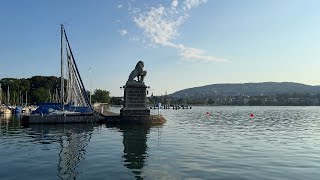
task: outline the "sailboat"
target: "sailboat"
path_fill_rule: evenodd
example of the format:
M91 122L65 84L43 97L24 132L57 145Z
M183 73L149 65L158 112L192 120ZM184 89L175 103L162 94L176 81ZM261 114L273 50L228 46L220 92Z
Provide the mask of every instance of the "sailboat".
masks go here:
M39 107L34 111L32 113L33 116L39 115L44 116L85 116L92 115L94 111L92 107L87 93L82 80L74 57L71 48L66 32L62 24L61 27L61 74L60 103L39 103L38 105ZM66 44L65 50L64 48L63 44Z
M10 96L9 91L9 87L8 85L7 95L8 93L7 101L7 105L2 104L2 93L1 82L0 84L0 115L11 115L12 111L11 110L9 107L9 102Z

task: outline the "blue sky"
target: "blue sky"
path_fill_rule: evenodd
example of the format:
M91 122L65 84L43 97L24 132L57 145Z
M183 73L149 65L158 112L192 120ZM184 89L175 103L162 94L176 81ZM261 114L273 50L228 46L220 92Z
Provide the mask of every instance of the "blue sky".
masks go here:
M38 75L49 76L60 76L60 24L64 24L77 64L86 87L90 90L90 77L89 68L92 67L92 89L108 89L113 97L123 95L120 86L124 85L131 71L139 60L143 60L148 74L145 81L155 95L170 93L186 88L217 83L236 83L273 81L278 82L296 82L320 86L320 1L314 0L265 0L261 1L251 0L162 0L157 1L127 0L110 1L102 0L89 1L81 0L57 0L53 1L45 0L2 0L0 8L0 78L11 77L20 78Z

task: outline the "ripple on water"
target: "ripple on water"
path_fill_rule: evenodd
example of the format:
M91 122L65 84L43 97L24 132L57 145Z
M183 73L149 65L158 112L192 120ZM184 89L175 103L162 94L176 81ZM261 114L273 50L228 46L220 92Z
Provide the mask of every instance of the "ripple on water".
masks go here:
M320 162L320 112L317 107L194 107L187 110L162 110L161 112L167 121L164 125L155 127L130 126L84 125L57 125L53 126L39 125L23 128L19 127L17 122L9 121L1 124L0 141L0 177L7 179L23 179L28 176L37 179L153 179L318 179ZM254 118L250 117L251 112L255 114Z

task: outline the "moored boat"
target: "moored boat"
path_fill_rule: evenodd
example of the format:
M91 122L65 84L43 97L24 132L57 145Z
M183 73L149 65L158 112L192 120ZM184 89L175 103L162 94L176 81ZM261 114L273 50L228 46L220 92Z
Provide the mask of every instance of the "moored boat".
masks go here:
M0 114L4 114L4 115L8 114L12 114L12 111L8 108L4 106L1 106L0 109Z
M61 75L60 102L56 103L38 103L38 108L29 115L23 117L22 120L23 123L58 123L87 122L86 119L90 116L94 116L93 109L90 102L83 83L72 52L71 47L69 42L63 25L61 25ZM66 43L65 52L63 45L65 42ZM85 118L78 118L82 116Z

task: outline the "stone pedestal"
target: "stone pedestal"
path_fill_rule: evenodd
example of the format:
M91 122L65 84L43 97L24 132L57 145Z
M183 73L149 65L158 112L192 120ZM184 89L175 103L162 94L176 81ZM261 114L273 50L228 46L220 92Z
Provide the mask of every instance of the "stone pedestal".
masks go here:
M147 107L146 102L147 88L148 87L143 84L138 82L135 81L127 83L124 87L124 106L120 111L120 116L148 116L150 115L150 111Z

